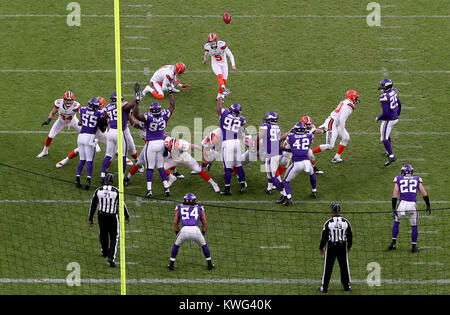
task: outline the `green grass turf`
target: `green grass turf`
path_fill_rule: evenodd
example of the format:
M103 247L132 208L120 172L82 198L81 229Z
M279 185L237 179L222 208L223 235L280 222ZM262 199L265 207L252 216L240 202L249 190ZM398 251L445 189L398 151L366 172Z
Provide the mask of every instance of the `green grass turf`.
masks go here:
M427 247L415 255L409 253L410 226L406 219L401 223L398 249L394 253L385 250L390 240L392 220L389 211L393 177L398 175L401 164L410 161L422 178L432 201L448 201L448 147L441 145L447 140L449 47L447 18L382 18L382 26L400 26L392 29L367 27L365 18L276 18L269 15L362 15L367 15L366 2L291 1L236 1L204 3L175 1L153 2L151 8L130 7L131 1L121 1L121 14L128 15L152 13L152 18L121 18L123 81L147 83L150 75L144 75L144 68L156 69L162 65L183 61L189 70L179 78L193 87L176 94L176 110L169 123L169 132L184 126L191 132L190 140L199 144L203 130L218 123L215 108L217 81L208 64L202 65L203 47L208 32L215 32L228 43L236 59L237 72L230 71L229 87L233 92L224 104L241 103L249 126L257 127L266 111L278 111L282 130L288 130L302 115L309 114L319 126L350 88L360 92L361 102L346 124L352 139L343 155L347 163L336 165L329 163L335 151L317 154L318 165L326 174L318 177L318 200L311 200L308 176L301 173L293 183L294 207L288 208L271 203L278 197L265 195L266 175L260 172L260 162L254 162L245 167L249 186L246 195L239 195L237 182L233 179L233 195L228 198L213 193L211 186L182 166L178 168L187 177L172 185L170 200L180 200L187 191L195 192L200 202L205 201L209 226L207 237L216 269L208 272L200 248L185 243L180 250L174 273L166 270L173 239L172 224L175 202L161 203L145 199L145 175L138 173L126 189L126 202L133 217L126 233L127 289L129 294L314 294L322 275L323 259L317 252L322 225L328 217L328 201L341 201L344 216L351 221L355 234L354 246L349 258L354 294L449 294L447 266L450 262L446 232L450 222L448 210L437 211L419 221L419 246ZM0 167L0 205L2 216L0 223L0 294L120 294L119 268L110 269L99 253L97 226L90 230L86 224L91 191L77 190L73 184L77 158L59 170L54 166L76 146L76 133L63 133L54 138L48 157L36 159L51 126L40 127L52 108L52 102L70 88L82 104L96 95L108 97L115 87L113 18L108 17L82 18L80 27L67 27L64 17L2 17L0 69L76 70L81 72L1 72L0 101L4 109L0 113L0 162L35 173ZM393 149L399 159L421 159L400 161L388 168L383 167L382 147L374 119L380 112L377 84L386 74L394 81L405 109L393 134ZM444 1L404 1L381 13L400 16L421 15L443 15ZM1 4L2 14L68 14L57 0L36 3L25 11L18 3ZM83 281L79 288L47 280L34 283L17 283L17 279L67 279L69 262L79 262ZM108 1L79 1L83 14L111 15L114 11ZM369 262L380 263L382 279L395 281L371 287L366 283ZM222 15L225 10L232 14L232 22L228 26L218 17L173 18L160 15ZM336 264L329 293L340 294L339 269ZM102 144L102 152L96 155L94 166L94 184L98 179L105 148ZM218 161L209 174L222 186L224 173ZM163 199L161 180L155 175L154 194L156 200ZM132 84L123 84L123 94L132 94ZM141 112L153 101L147 96L141 104ZM225 203L229 200L263 201L259 203ZM382 203L355 204L351 201L386 201ZM315 136L315 145L325 142L324 136ZM147 47L151 50L127 50L126 47ZM194 118L201 119L202 126L194 125ZM144 144L134 132L137 146ZM446 208L445 204L433 204L433 208ZM127 36L148 36L144 39L132 39ZM387 47L404 48L400 50L383 50ZM143 62L124 59L150 59ZM425 206L419 196L419 208ZM132 28L128 26L145 26L150 28ZM116 159L110 169L117 169ZM234 206L253 210L229 208ZM265 249L259 247L288 247Z

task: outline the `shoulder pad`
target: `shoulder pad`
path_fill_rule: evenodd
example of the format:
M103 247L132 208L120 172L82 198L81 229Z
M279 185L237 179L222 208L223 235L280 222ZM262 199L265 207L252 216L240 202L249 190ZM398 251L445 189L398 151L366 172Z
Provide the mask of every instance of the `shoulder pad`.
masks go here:
M58 99L54 101L54 106L59 107L63 104L63 99Z
M222 41L219 41L218 46L223 50L227 48L227 43Z

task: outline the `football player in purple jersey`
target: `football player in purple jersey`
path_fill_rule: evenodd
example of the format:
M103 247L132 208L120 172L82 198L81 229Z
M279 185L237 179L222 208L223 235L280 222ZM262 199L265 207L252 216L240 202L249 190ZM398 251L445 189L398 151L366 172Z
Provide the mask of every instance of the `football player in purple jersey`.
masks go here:
M220 126L222 133L222 159L224 167L224 171L225 189L220 193L224 195L231 195L231 179L234 166L237 170L240 183L240 192L245 193L247 186L245 179L245 173L242 166L241 155L241 145L240 140L242 137L244 126L246 122L245 118L241 114L242 108L240 104L236 103L231 105L228 109L222 107L224 95L221 93L217 99L216 107L216 111L220 119Z
M174 265L179 248L185 241L190 241L195 242L201 246L207 262L207 266L208 270L212 270L214 266L211 259L210 251L205 238L207 227L207 223L205 211L203 205L197 204L196 197L193 193L187 193L184 197L184 203L176 206L174 218L174 229L176 236L174 244L171 251L170 260L168 267L169 270L174 271ZM202 224L202 230L198 226L200 221ZM181 220L182 226L179 230L179 224Z
M106 121L105 111L99 110L100 104L98 98L91 98L88 102L88 107L81 107L80 112L80 121L81 129L77 139L80 159L77 169L75 186L81 188L80 179L84 166L87 161L87 179L85 189L89 189L93 170L93 161L95 153L95 134L100 125L103 130L106 126L102 124L102 120Z
M147 190L146 197L150 198L152 195L152 183L154 168L156 167L163 182L164 191L165 197L170 195L169 185L167 179L167 175L164 169L164 152L165 148L164 143L165 135L165 131L168 121L173 114L175 107L175 100L173 91L169 90L169 108L162 110L161 106L158 102L154 102L149 106L149 111L142 114L139 113L139 106L134 106L133 114L137 120L143 122L146 136L146 143L143 150L145 151L145 162L147 182ZM137 82L135 86L135 92L140 96L139 85Z
M386 151L382 154L389 159L383 166L388 166L394 162L396 158L392 150L391 143L391 139L390 135L394 126L397 124L401 111L401 104L397 91L393 86L392 80L388 79L383 79L379 84L378 90L382 90L384 92L380 95L379 99L381 103L382 110L382 114L376 117L375 120L376 122L381 121L380 131L381 137L380 139L384 144Z
M418 176L413 176L413 167L409 164L404 164L401 169L401 176L394 177L394 187L392 199L392 209L394 221L392 229L392 241L388 248L390 250L395 250L397 237L399 233L399 227L400 221L405 215L409 215L410 223L412 228L411 235L411 241L412 243L411 252L414 253L418 251L417 243L418 237L418 211L416 202L417 200L417 191L419 190L422 195L427 207L427 213L430 214L431 210L430 201L427 193L422 183L422 179ZM398 208L397 205L398 196L400 201Z
M290 183L302 170L310 175L310 181L312 188L312 197L317 199L317 186L316 175L310 160L310 148L313 141L313 134L308 133L306 126L302 121L296 123L296 124L287 137L288 145L286 149L292 151L292 158L293 162L286 172L283 183L286 195L281 196L277 203L282 203L287 206L293 203L291 195L291 187Z
M281 143L280 138L281 134L281 130L278 124L278 114L275 112L269 112L264 115L263 123L260 127L259 134L259 139L262 139L262 145L261 150L264 150L265 156L265 167L268 179L268 186L265 192L271 194L273 184L283 195L284 193L283 185L277 177L276 172L280 164L281 152Z
M111 161L113 156L117 153L118 145L118 137L117 120L118 116L117 95L115 91L110 96L111 103L105 106L104 111L108 114L109 120L108 118L109 129L106 135L107 141L106 151L104 159L102 165L102 169L100 179L101 184L103 184L106 173ZM123 171L125 174L126 167L127 143L124 131L127 126L127 112L134 107L134 106L139 100L134 99L133 101L129 103L122 98L122 102L121 106L122 112L122 134L123 148L122 152L123 164Z

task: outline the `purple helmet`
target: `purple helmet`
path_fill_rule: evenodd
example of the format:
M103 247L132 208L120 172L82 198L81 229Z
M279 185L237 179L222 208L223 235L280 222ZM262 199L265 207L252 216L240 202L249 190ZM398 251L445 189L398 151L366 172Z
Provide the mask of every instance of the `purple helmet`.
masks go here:
M98 99L99 98L91 98L88 102L88 107L92 109L92 110L96 110L100 107L100 103Z
M192 193L186 193L184 197L184 204L189 204L193 205L196 204L196 196Z
M231 113L232 113L237 116L241 114L242 109L241 105L237 103L233 104L232 104L229 109Z
M115 91L111 94L110 99L112 102L116 102L117 100L117 95L116 91ZM121 97L122 101L124 100L123 96Z
M393 87L393 83L392 80L388 79L383 79L379 84L378 90L383 90L381 91L386 92L388 91Z
M303 122L300 121L296 123L292 129L291 132L296 133L305 133L307 131L307 127L306 126Z
M406 164L402 166L401 171L401 175L404 176L412 176L413 174L414 169L413 169L412 165L408 164Z
M274 124L278 122L278 114L275 112L267 112L264 117L264 121L265 123Z
M150 106L150 112L154 115L159 115L161 112L161 105L157 102L153 102Z

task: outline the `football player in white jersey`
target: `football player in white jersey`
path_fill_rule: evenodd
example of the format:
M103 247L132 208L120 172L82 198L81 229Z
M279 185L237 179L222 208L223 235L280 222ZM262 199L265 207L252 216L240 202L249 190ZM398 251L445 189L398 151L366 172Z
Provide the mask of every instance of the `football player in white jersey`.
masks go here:
M63 95L63 99L58 99L54 101L54 106L51 112L50 112L47 120L41 124L41 126L48 125L57 113L60 115L53 125L46 139L44 147L41 153L37 154L37 158L41 158L44 156L48 155L48 150L51 143L55 136L59 133L66 127L75 130L78 134L82 128L78 123L79 121L76 114L81 107L80 103L76 102L74 94L70 91L66 91Z
M148 93L155 95L153 96L159 100L164 99L164 91L180 92L175 87L180 87L185 88L191 86L186 84L181 84L179 79L177 79L177 75L180 75L186 71L186 67L184 63L179 62L174 65L165 65L160 68L155 72L150 80L150 85L147 85L142 92L143 97Z
M210 177L208 173L203 170L197 162L190 154L191 149L202 151L202 147L188 142L184 140L170 137L166 137L164 142L166 150L168 151L168 153L164 160L164 168L166 171L168 176L168 180L169 188L177 179L176 175L170 174L169 168L170 169L179 164L184 165L190 168L195 174L200 174L198 175L211 184L215 192L220 192L220 189L216 182Z
M230 59L231 64L233 70L236 71L236 69L234 57L226 42L218 40L218 36L214 33L210 33L207 38L208 42L204 46L204 55L203 64L206 64L208 57L211 56L211 66L214 73L218 79L219 85L218 98L221 93L225 96L230 95L230 90L226 87L228 76L228 70L227 55Z
M314 153L318 153L327 150L333 149L338 136L341 140L337 152L331 161L333 163L340 163L345 161L341 157L341 155L350 140L350 136L345 127L346 121L355 109L355 105L360 102L358 93L354 90L351 90L346 92L346 99L340 102L336 108L319 128L323 128L327 131L326 136L326 143L316 147L311 151Z
M222 140L222 133L220 128L216 128L207 135L202 141L202 153L203 151L202 160L202 168L206 167L207 171L209 171L212 164L216 159L219 153L216 152L221 152Z

